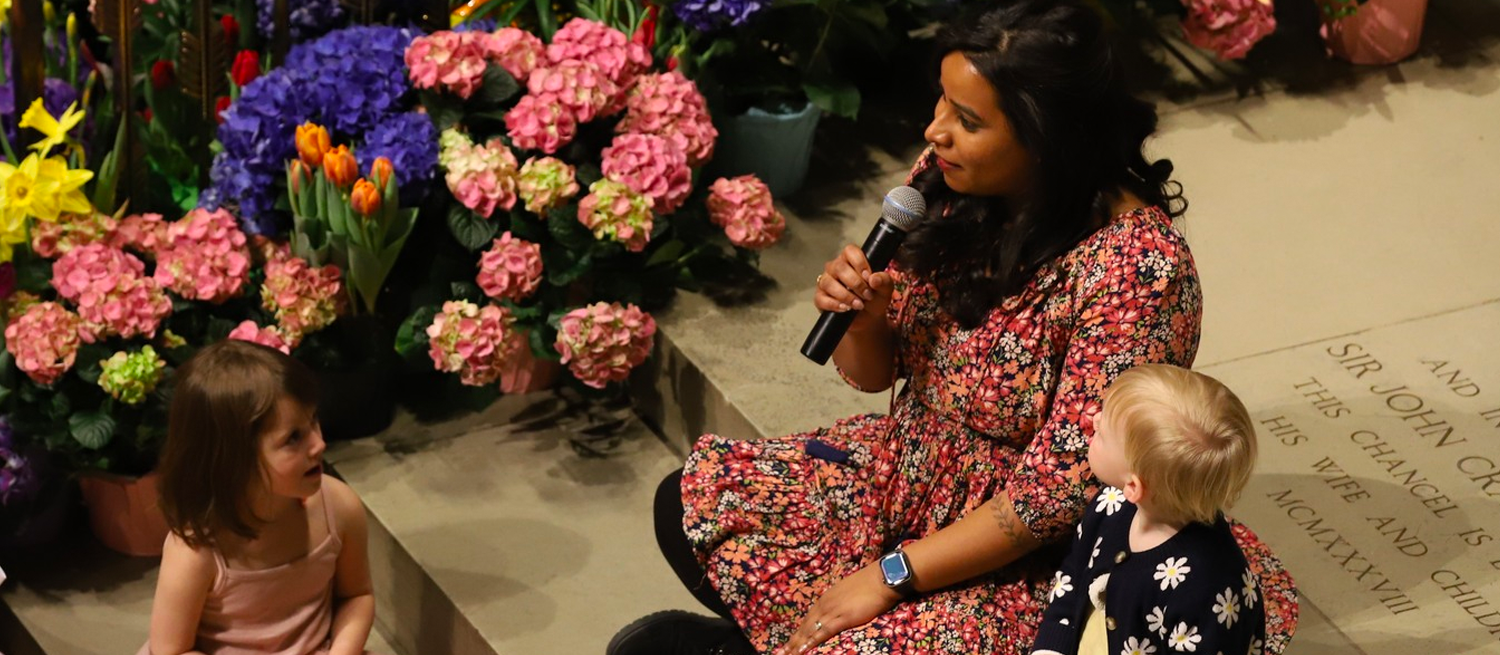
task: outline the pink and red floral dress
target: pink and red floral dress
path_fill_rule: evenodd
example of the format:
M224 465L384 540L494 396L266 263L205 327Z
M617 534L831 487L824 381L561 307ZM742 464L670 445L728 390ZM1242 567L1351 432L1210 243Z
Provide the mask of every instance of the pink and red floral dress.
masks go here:
M867 625L843 632L814 651L820 654L1029 653L1065 545L1097 485L1086 463L1086 452L1103 389L1120 371L1152 361L1190 366L1199 341L1201 309L1200 283L1184 239L1161 209L1147 208L1119 216L1035 277L1026 290L992 311L977 329L965 330L939 308L933 285L897 271L888 317L898 336L897 377L906 381L888 415L856 416L812 432L754 441L703 435L687 461L683 477L684 527L712 582L758 651L768 652L786 642L820 593L904 540L920 538L949 525L1004 490L1031 531L1048 546L999 571L905 601ZM1291 579L1259 540L1241 526L1236 532L1253 567L1258 567L1268 606L1268 652L1279 653L1297 619ZM809 439L834 447L834 455L816 447L808 454Z

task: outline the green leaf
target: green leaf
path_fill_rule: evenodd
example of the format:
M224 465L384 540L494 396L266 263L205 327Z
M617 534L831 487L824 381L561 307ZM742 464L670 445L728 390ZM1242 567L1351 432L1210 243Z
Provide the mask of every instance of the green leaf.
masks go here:
M588 189L595 182L603 178L602 171L598 165L590 162L579 165L576 170L576 181L582 189Z
M548 270L547 279L556 286L564 286L573 282L587 273L593 264L593 257L588 253L566 265Z
M520 210L512 211L509 230L516 238L537 243L547 236L546 216L538 217Z
M555 361L561 358L554 348L555 338L555 327L550 326L547 330L538 329L530 331L529 336L530 346L534 356Z
M857 116L861 100L860 93L854 85L846 82L834 82L823 84L817 84L810 82L804 82L802 88L811 102L827 113L853 119Z
M535 6L537 11L539 26L542 32L542 39L546 42L551 42L557 29L557 20L551 5L551 0L535 0Z
M429 341L426 330L440 310L436 306L425 306L417 309L414 313L401 323L395 339L395 350L404 357L423 356L428 348Z
M48 416L56 420L68 416L72 413L72 404L68 396L64 393L56 389L52 389L50 395L50 400L47 411Z
M120 171L120 163L125 156L123 150L126 144L127 129L130 125L130 114L126 114L120 123L115 140L114 147L107 153L102 162L94 190L93 203L98 210L107 213L112 213L116 207L115 200Z
M480 287L474 281L458 281L450 283L450 293L453 298L457 299L466 300L478 304L486 303L486 297Z
M87 344L80 347L75 358L75 371L81 379L90 384L97 384L102 371L102 361L106 359L113 354L110 350L99 344Z
M586 252L591 248L595 241L593 234L577 218L576 211L569 211L565 209L554 209L547 218L547 228L555 240L569 250L576 252Z
M440 132L454 126L460 122L463 116L463 110L461 102L454 97L439 92L424 90L419 93L421 106L425 108L436 129Z
M506 305L514 319L518 322L530 322L543 318L542 308L537 306L526 307L520 306L507 302Z
M116 425L114 419L106 413L95 411L73 414L68 420L69 432L78 443L91 450L99 450L109 443L113 436Z
M645 264L647 268L675 261L681 254L685 248L685 242L675 239L665 243L659 247L655 251Z
M455 204L450 209L447 222L450 232L458 242L470 251L478 251L490 245L496 236L498 224L479 216L467 208L459 204Z
M499 64L491 63L485 69L480 87L470 100L470 108L480 110L493 109L501 106L520 90L519 84L509 72Z

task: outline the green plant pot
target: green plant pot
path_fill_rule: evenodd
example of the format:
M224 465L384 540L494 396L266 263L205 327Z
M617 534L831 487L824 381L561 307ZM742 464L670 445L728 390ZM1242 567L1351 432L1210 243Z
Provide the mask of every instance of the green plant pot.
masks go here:
M808 103L799 111L786 114L771 113L755 108L729 119L719 126L720 133L709 169L713 177L730 177L752 173L767 184L772 194L778 198L792 195L800 189L805 179L820 111L815 105Z

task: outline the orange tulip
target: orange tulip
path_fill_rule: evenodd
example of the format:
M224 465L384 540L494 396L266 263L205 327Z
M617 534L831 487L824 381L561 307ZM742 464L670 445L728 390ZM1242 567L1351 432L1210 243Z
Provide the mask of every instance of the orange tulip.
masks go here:
M300 158L308 167L315 168L321 165L326 154L331 148L331 142L328 132L322 127L311 122L296 127L295 142Z
M324 154L323 164L324 172L328 180L341 189L346 188L358 178L358 163L346 145L340 145Z
M387 157L378 157L373 163L371 169L371 176L377 183L380 189L384 190L388 185L394 170L392 162Z
M306 189L312 175L311 170L301 159L292 161L290 168L290 180L291 190L293 194L300 194Z
M373 216L381 210L381 194L375 185L366 179L359 179L355 184L350 196L350 204L354 211L367 218Z

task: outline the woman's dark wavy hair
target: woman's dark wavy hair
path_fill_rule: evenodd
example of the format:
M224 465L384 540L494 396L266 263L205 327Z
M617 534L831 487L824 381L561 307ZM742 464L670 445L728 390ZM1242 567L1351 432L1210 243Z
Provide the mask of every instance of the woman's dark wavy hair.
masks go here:
M1108 222L1113 194L1123 188L1176 218L1187 208L1179 184L1170 180L1172 166L1169 160L1148 161L1143 154L1143 142L1157 130L1155 106L1127 93L1098 13L1078 0L1009 0L947 23L936 35L935 68L940 69L942 56L961 52L996 89L1000 104L1020 144L1036 159L1038 187L1028 207L1016 208L1004 198L968 196L950 190L937 166L928 166L912 183L925 196L930 218L912 231L899 258L904 268L937 284L942 308L968 329L978 326L1004 298L1019 293L1038 271Z

